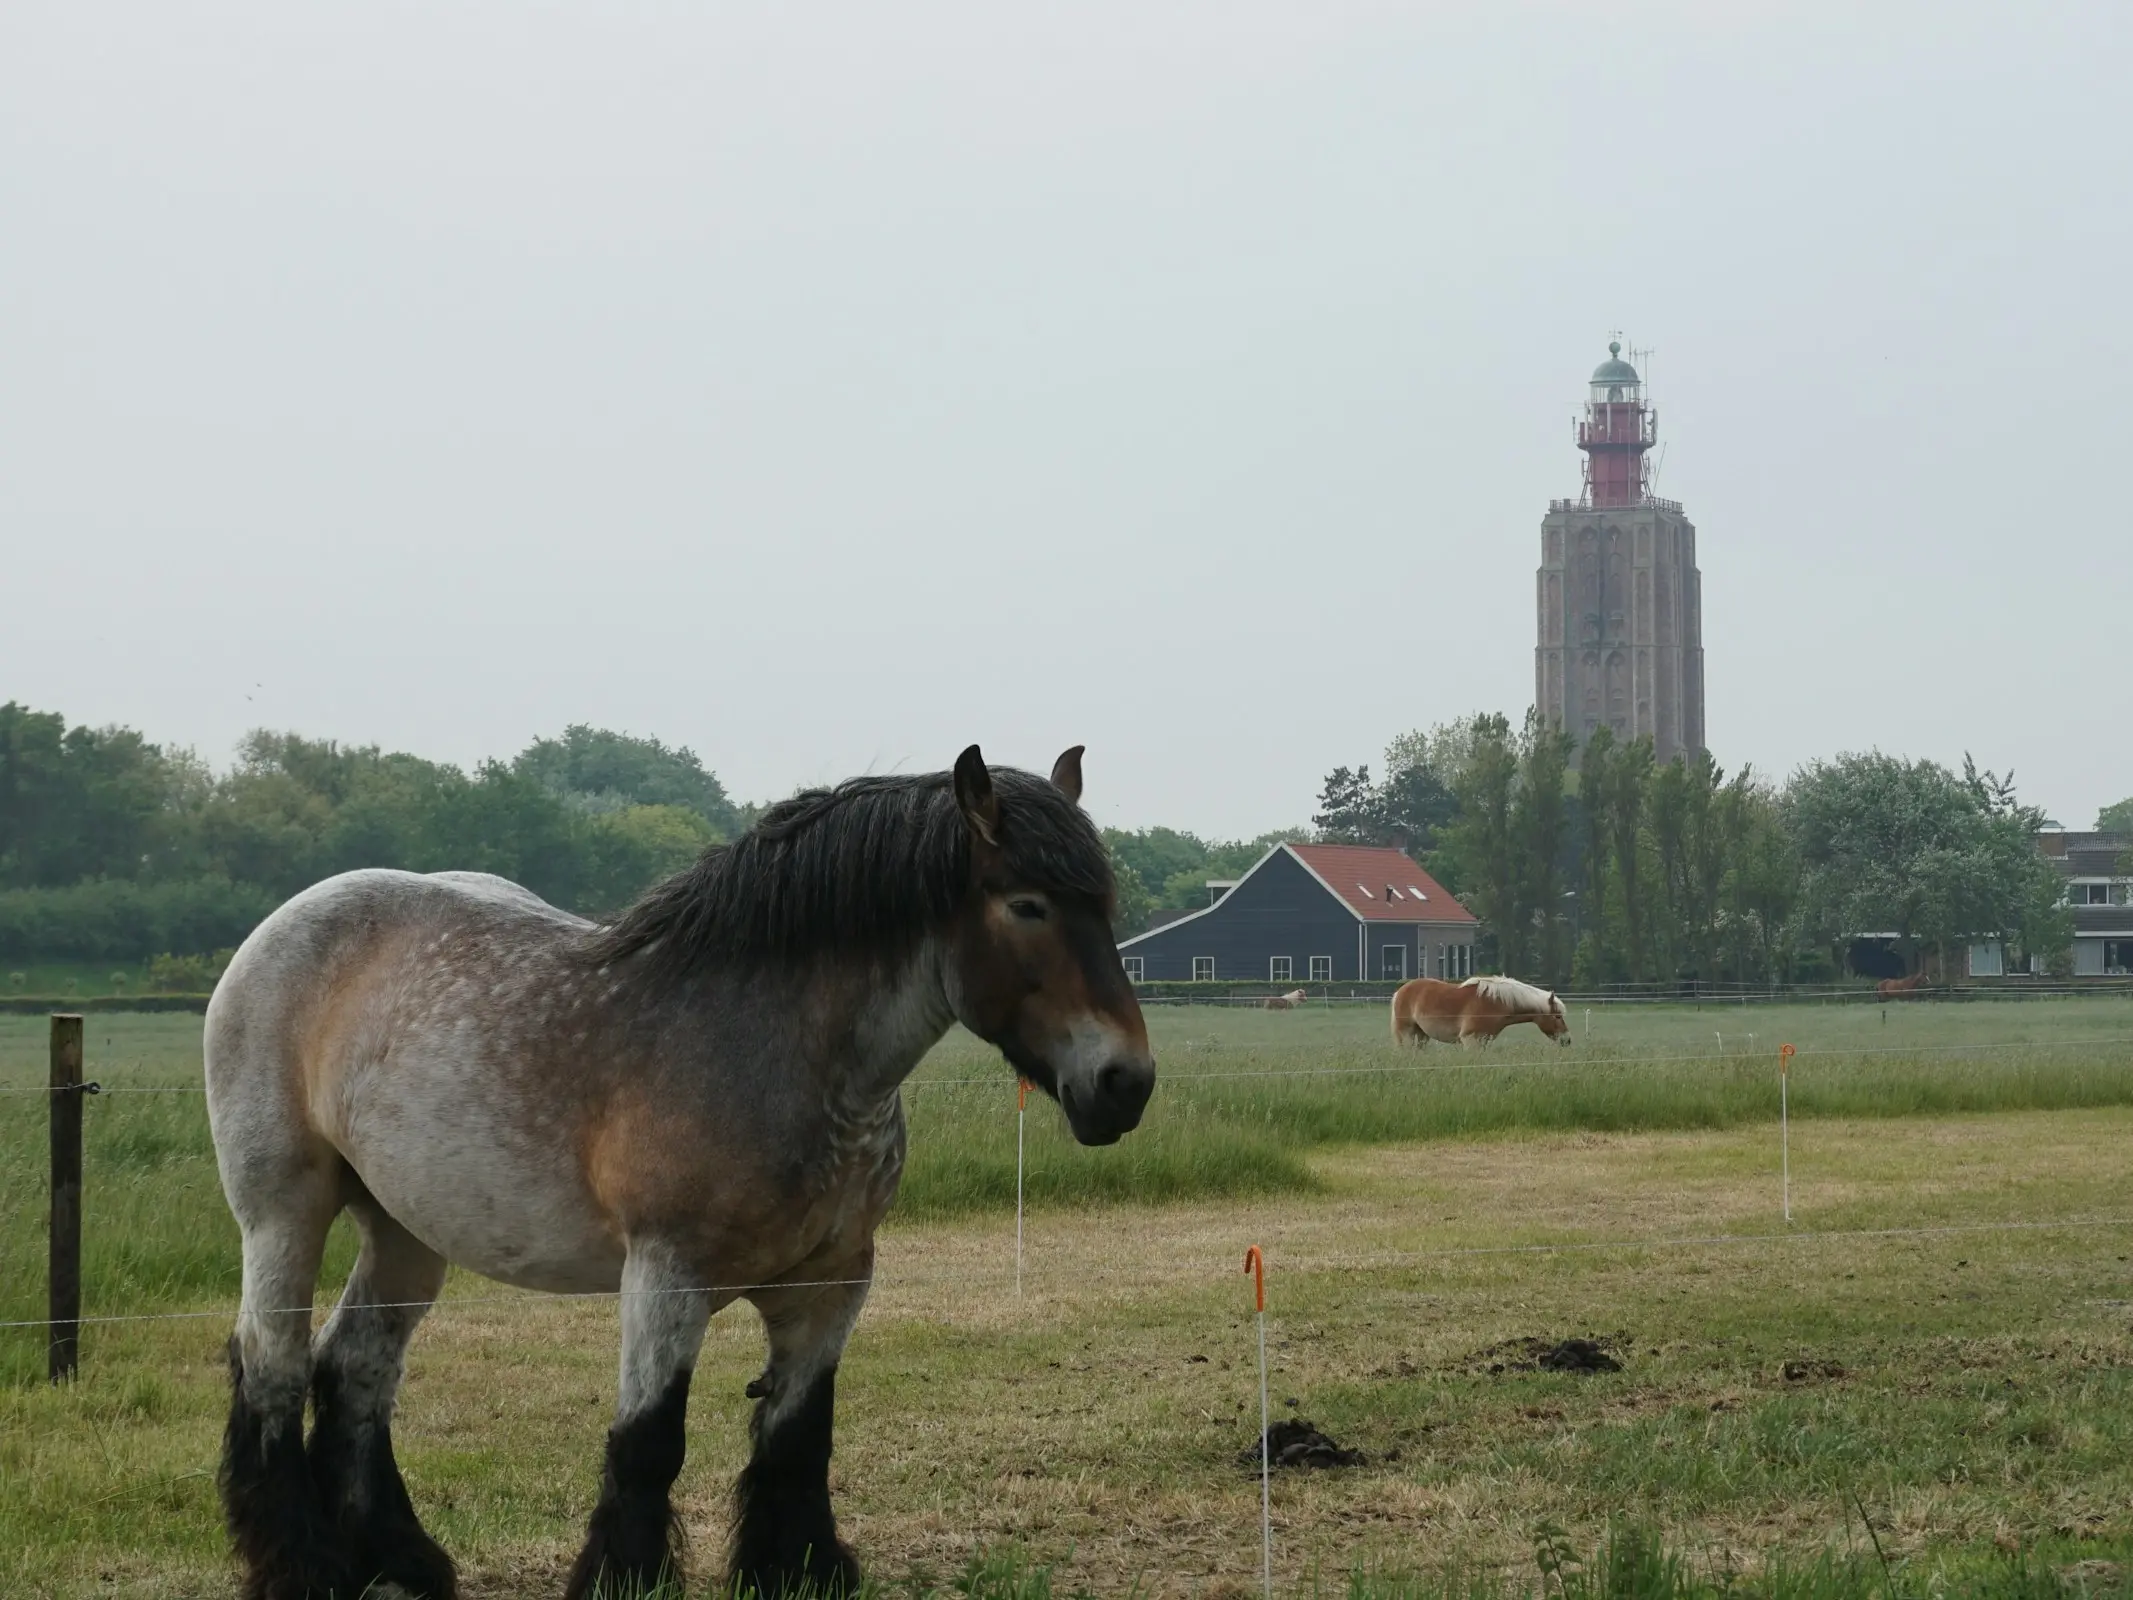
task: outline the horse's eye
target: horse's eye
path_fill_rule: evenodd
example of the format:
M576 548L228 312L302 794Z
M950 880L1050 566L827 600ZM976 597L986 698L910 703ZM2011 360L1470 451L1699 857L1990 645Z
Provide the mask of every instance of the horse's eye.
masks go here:
M1041 901L1025 898L1020 898L1009 901L1009 908L1013 915L1019 919L1029 921L1041 921L1047 916L1047 909Z

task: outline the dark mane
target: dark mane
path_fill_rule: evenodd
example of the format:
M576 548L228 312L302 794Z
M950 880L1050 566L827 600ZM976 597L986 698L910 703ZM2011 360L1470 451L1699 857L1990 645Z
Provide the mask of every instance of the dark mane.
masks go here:
M951 773L909 776L855 778L830 788L803 792L774 806L739 840L709 848L694 865L659 884L595 936L588 954L601 965L638 957L655 976L679 980L710 964L745 965L838 952L898 958L952 917L970 883L970 834L954 795ZM1006 874L1019 886L1095 899L1109 909L1113 888L1107 849L1087 815L1050 780L1014 768L992 767Z

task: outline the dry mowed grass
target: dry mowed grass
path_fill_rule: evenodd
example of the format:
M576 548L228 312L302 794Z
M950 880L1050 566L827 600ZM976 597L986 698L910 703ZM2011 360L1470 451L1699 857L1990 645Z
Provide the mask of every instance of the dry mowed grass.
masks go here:
M1862 1510L1901 1569L1920 1581L2021 1548L2066 1562L2133 1551L2133 1105L1820 1118L1793 1126L1794 1225L1778 1216L1776 1129L1766 1121L1664 1130L1512 1129L1388 1145L1343 1138L1293 1150L1311 1181L1302 1191L1044 1208L1031 1216L1024 1293L1014 1292L1012 1215L998 1210L891 1224L876 1287L841 1374L836 1491L846 1532L876 1573L949 1575L975 1551L1015 1543L1095 1593L1218 1594L1257 1584L1257 1480L1235 1462L1257 1435L1254 1338L1243 1246L1263 1244L1271 1266L1268 1336L1275 1412L1304 1415L1369 1457L1364 1467L1283 1477L1274 1488L1277 1567L1285 1587L1338 1586L1353 1568L1525 1570L1537 1528L1555 1522L1589 1541L1612 1516L1636 1517L1686 1549L1752 1569L1768 1550L1863 1546ZM217 1233L171 1289L171 1307L214 1307L215 1318L91 1329L79 1384L53 1392L13 1365L0 1393L0 1592L67 1596L228 1594L211 1481L224 1395ZM416 1341L396 1439L416 1503L480 1597L556 1591L591 1501L615 1382L614 1305L537 1299L458 1276ZM701 1568L714 1567L761 1347L749 1311L738 1306L715 1320L697 1375L681 1508ZM197 1155L173 1136L127 1169L142 1234L198 1187ZM1510 1340L1604 1338L1623 1370L1594 1376L1521 1370ZM22 1305L40 1271L3 1217L8 1305ZM1241 1035L1200 1058L1272 1051L1263 1034ZM33 1191L4 1172L13 1205Z

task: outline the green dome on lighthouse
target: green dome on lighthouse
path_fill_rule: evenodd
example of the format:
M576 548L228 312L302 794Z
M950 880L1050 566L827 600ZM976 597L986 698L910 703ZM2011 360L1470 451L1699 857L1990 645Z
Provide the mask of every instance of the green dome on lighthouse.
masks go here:
M1611 342L1608 346L1611 358L1599 365L1593 372L1591 382L1595 385L1634 385L1640 381L1636 369L1629 363L1620 359L1620 342Z

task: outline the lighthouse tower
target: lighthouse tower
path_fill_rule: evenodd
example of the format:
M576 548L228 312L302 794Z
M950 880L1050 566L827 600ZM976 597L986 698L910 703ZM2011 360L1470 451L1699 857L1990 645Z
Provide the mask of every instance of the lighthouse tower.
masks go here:
M1575 439L1584 456L1584 491L1576 500L1553 500L1542 524L1542 561L1539 571L1536 703L1544 717L1575 736L1579 751L1598 728L1607 725L1621 742L1649 736L1659 763L1705 748L1700 579L1695 556L1695 531L1679 503L1651 496L1648 453L1656 442L1656 411L1647 402L1638 371L1612 342L1608 359L1595 369Z

